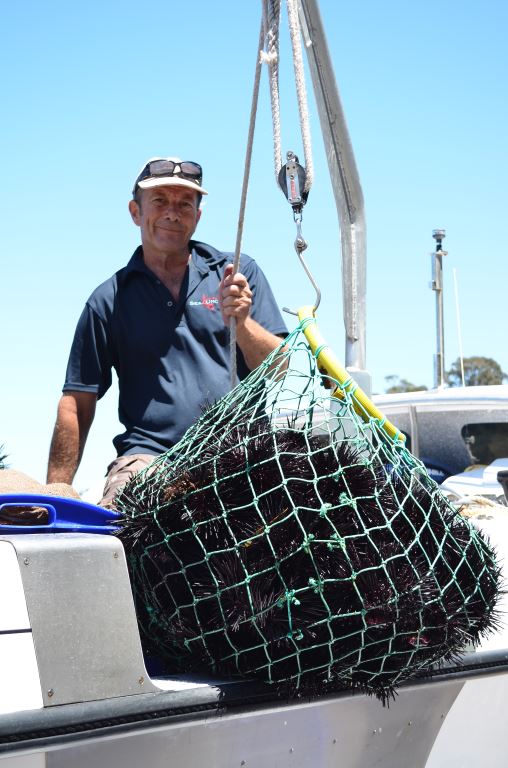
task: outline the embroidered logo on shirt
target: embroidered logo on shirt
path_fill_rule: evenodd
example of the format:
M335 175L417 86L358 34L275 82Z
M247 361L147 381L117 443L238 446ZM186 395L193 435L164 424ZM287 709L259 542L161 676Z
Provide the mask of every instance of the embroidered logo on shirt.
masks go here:
M209 296L203 294L200 300L190 300L189 303L190 306L201 306L205 307L208 311L214 311L215 306L219 304L219 301L217 297Z

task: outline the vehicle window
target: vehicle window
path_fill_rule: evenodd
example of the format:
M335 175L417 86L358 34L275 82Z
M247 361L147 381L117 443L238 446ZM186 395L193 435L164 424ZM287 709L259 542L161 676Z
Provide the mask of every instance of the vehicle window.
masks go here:
M508 458L508 423L478 423L476 424L467 424L462 428L461 433L467 449L470 455L472 463L488 465L497 458Z

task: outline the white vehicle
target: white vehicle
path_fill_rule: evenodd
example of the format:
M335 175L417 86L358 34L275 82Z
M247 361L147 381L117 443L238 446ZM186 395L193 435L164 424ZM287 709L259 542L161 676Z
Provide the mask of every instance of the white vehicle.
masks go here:
M443 491L455 505L466 502L471 497L490 501L494 503L506 505L507 499L503 487L498 478L499 472L508 472L508 458L501 458L495 460L487 466L480 466L447 478L440 486Z
M374 396L373 400L377 406L406 436L407 444L413 454L423 461L433 478L439 483L475 465L487 466L494 461L508 456L508 385L446 388L424 391Z

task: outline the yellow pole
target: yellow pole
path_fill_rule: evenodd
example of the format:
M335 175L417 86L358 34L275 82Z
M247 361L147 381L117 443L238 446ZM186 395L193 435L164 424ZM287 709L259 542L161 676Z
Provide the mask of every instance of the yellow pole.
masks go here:
M317 326L317 322L314 312L314 308L310 306L304 306L299 309L297 313L301 324L302 330L316 359L320 372L324 375L328 375L340 383L342 388L337 387L332 395L340 399L344 398L344 391L351 394L354 409L366 423L372 418L377 421L379 426L393 442L405 442L405 437L382 413L356 383L348 372L341 364L331 349L326 343Z

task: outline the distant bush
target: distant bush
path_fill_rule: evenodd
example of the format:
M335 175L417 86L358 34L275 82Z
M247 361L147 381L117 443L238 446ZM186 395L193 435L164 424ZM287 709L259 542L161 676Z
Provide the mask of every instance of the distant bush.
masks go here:
M495 385L502 384L508 377L508 375L502 371L501 367L494 359L480 356L474 356L463 359L464 375L464 380L465 386ZM462 386L462 374L460 357L451 364L451 368L445 374L448 385L452 387Z
M387 394L391 394L403 392L412 392L416 391L427 390L427 385L416 385L410 382L406 379L401 379L395 375L385 376L386 383L391 385L385 390Z

